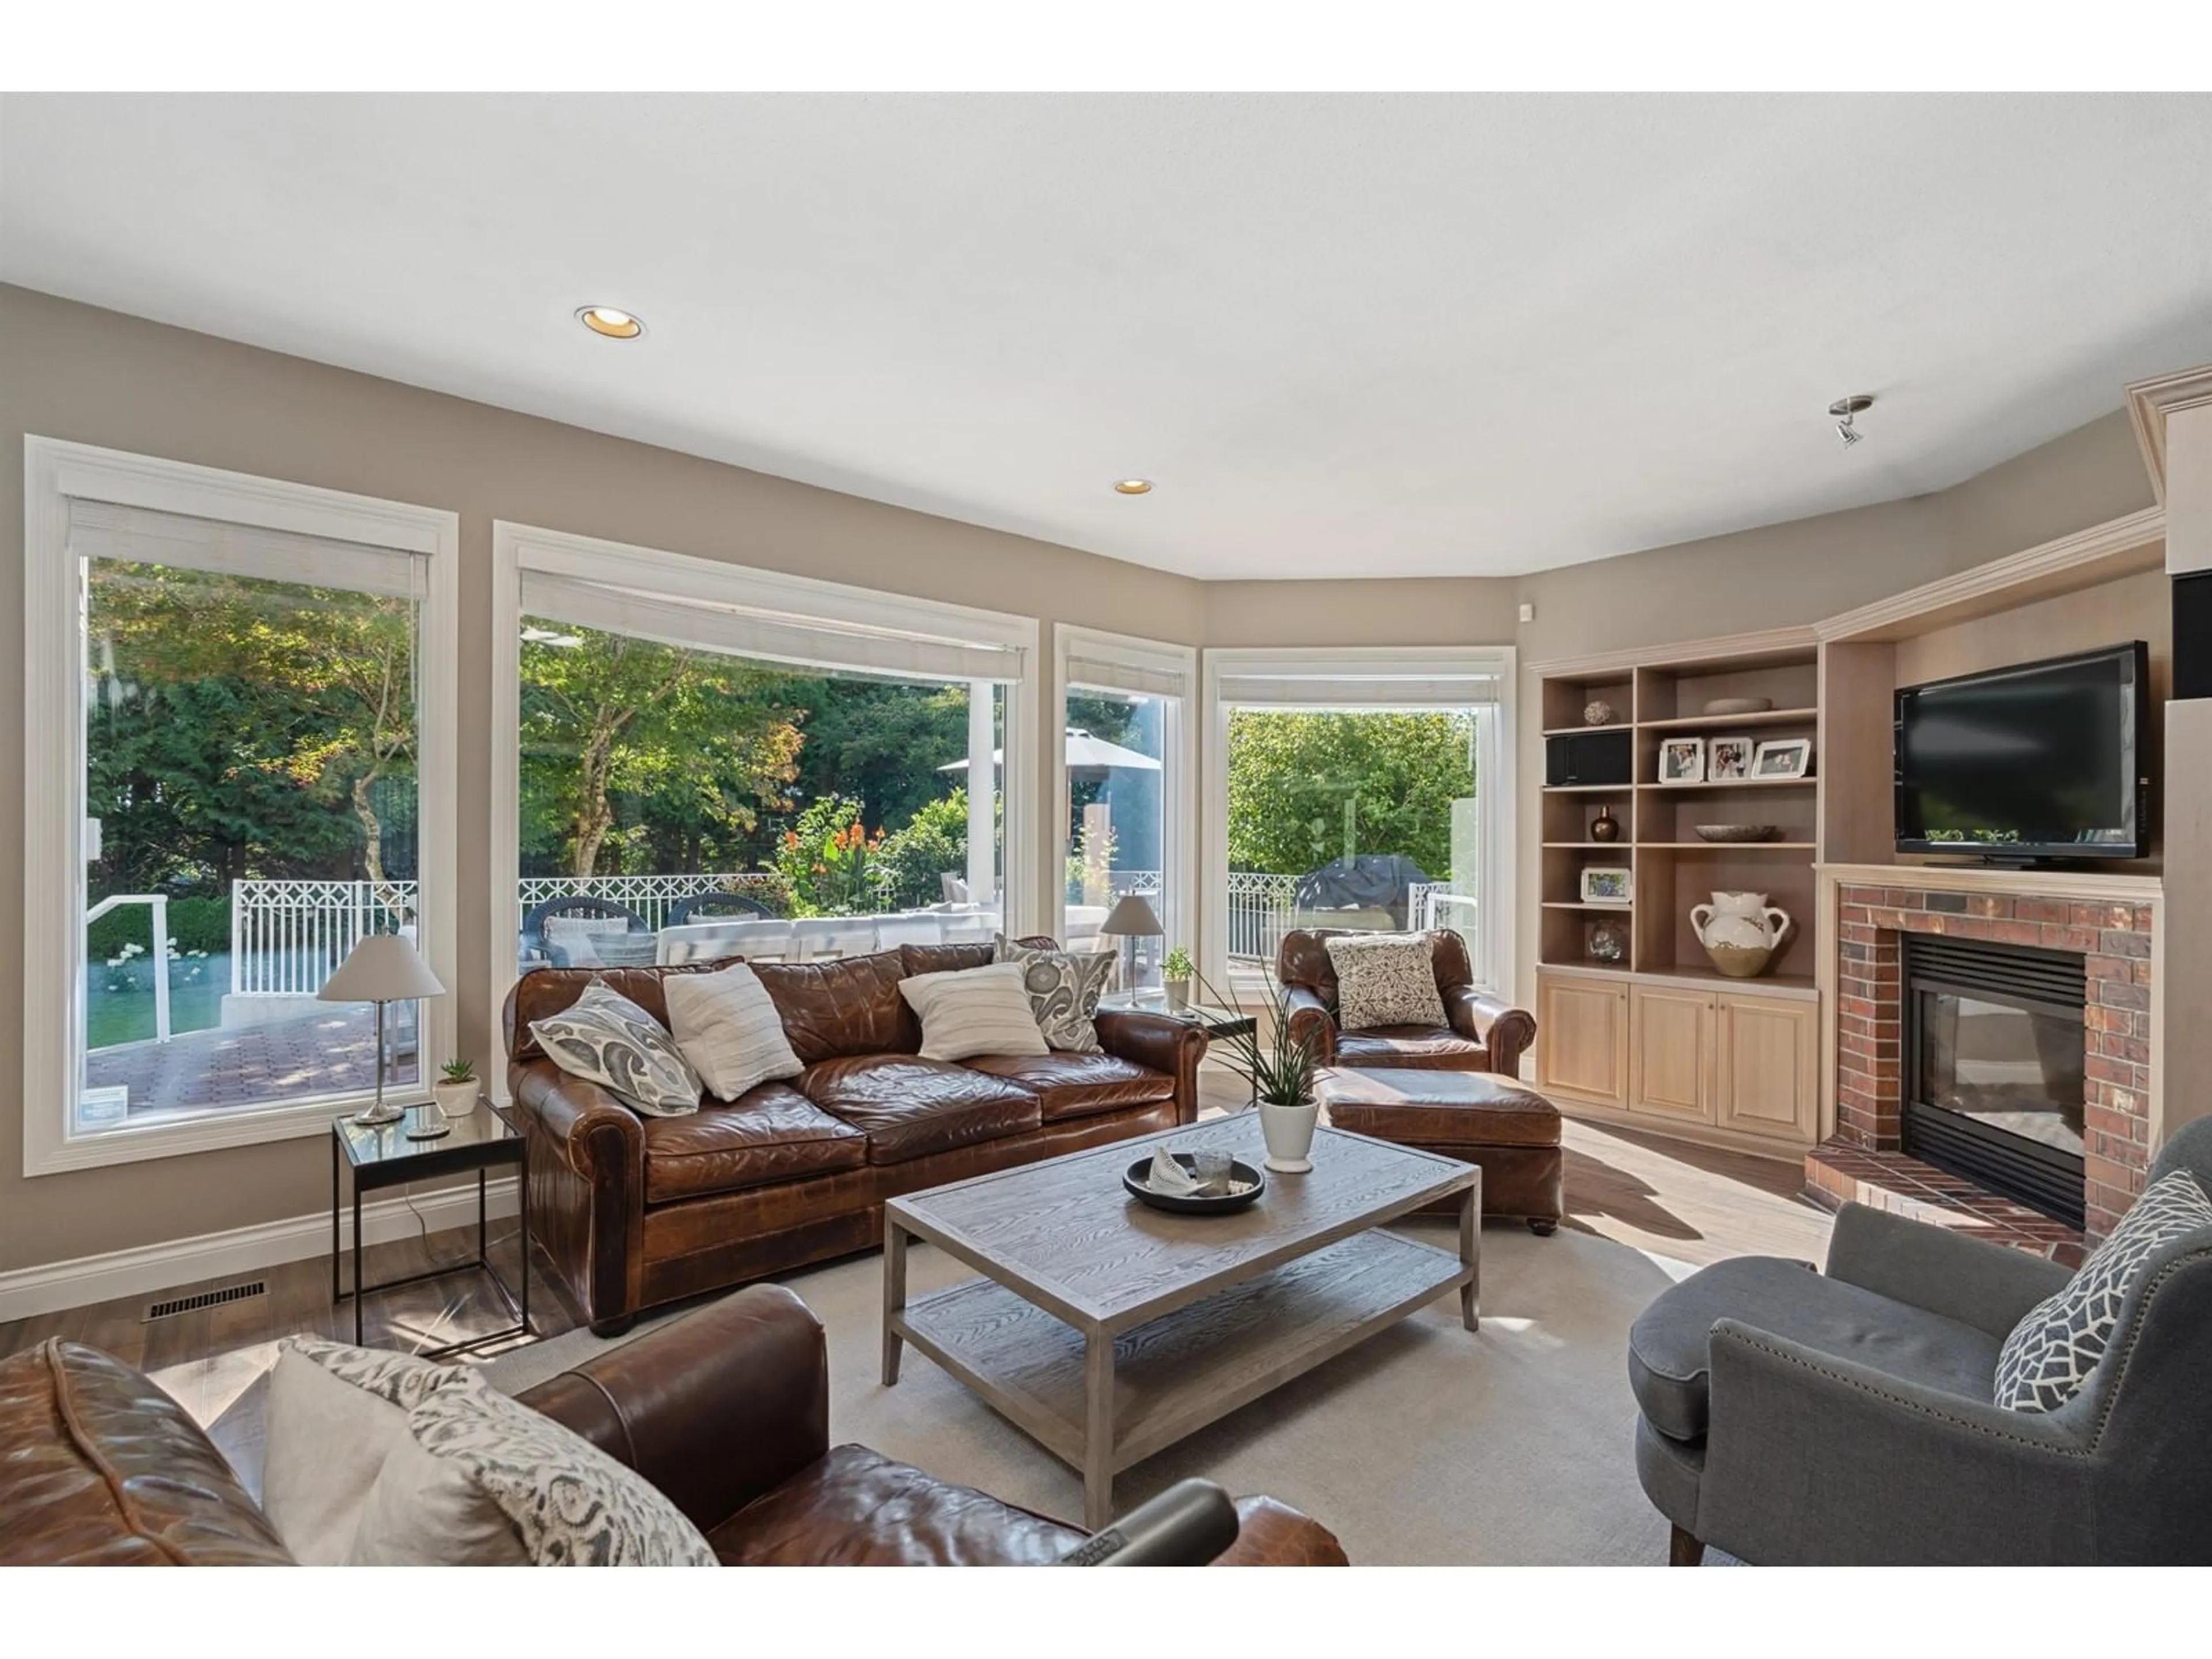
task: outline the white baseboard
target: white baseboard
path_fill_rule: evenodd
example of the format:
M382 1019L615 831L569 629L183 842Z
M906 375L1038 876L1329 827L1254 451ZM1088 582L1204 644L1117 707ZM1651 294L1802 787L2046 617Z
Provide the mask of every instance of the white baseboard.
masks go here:
M328 1254L331 1238L330 1213L319 1212L174 1241L0 1273L0 1323L96 1303L156 1291L208 1279L226 1277ZM418 1211L432 1231L474 1224L477 1196L471 1182L416 1196L413 1212L399 1196L368 1201L362 1205L362 1232L372 1245L416 1236ZM514 1216L519 1209L514 1176L507 1176L488 1183L489 1214L495 1218ZM341 1213L340 1240L350 1247L350 1211Z

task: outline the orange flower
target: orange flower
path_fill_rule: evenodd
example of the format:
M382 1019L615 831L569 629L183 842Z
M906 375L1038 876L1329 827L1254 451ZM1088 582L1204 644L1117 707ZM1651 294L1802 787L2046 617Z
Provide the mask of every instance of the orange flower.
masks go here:
M796 830L790 830L786 833L784 843L787 850L797 850L801 839Z

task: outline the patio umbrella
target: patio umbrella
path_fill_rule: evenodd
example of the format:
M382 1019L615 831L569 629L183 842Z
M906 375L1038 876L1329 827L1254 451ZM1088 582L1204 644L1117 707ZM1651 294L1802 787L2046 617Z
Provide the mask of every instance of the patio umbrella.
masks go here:
M1072 775L1097 777L1115 769L1159 770L1162 763L1126 747L1097 738L1082 728L1066 727L1065 763ZM939 767L939 771L968 770L969 761L965 758ZM994 767L1003 765L1003 750L993 751Z

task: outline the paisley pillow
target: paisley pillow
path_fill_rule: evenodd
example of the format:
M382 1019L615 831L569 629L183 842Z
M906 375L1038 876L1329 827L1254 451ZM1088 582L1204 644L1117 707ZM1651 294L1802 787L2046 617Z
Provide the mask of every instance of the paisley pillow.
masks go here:
M1339 983L1339 1022L1343 1030L1352 1030L1400 1025L1443 1026L1449 1023L1435 980L1432 945L1425 933L1376 933L1328 939L1324 943Z
M994 962L1018 963L1038 1025L1051 1048L1089 1054L1101 1052L1094 1020L1104 989L1114 971L1115 958L1109 952L1077 953L1024 945L999 934L994 940Z
M559 1013L532 1023L530 1029L549 1056L562 1071L602 1085L639 1112L657 1116L684 1115L697 1112L703 1084L670 1034L648 1012L595 976L574 1004Z

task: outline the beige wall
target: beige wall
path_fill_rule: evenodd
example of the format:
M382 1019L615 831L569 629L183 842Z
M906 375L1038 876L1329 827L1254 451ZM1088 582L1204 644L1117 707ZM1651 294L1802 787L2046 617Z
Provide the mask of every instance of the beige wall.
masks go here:
M2099 422L1943 494L1521 579L1200 583L1051 544L1000 534L0 286L0 448L16 458L27 432L449 509L461 515L460 1020L465 1048L494 1054L488 950L489 539L495 518L1036 617L1098 629L1212 646L1516 643L1521 661L1809 620L2148 503L2148 489L2119 416ZM325 1149L313 1139L24 1181L18 1091L0 1085L0 1271L319 1212L327 1200ZM0 775L33 791L61 781L22 778L21 679L0 676ZM20 1052L22 963L0 951L0 1054ZM21 561L21 468L0 465L0 536ZM21 890L21 815L0 812L0 891ZM1523 800L1533 812L1540 760L1531 709L1522 720ZM0 641L21 638L21 585L0 583ZM1053 764L1052 720L1036 720L1039 763ZM1524 834L1522 892L1534 895L1534 836ZM1534 902L1521 927L1523 962L1534 963ZM1521 599L1538 606L1534 623L1516 624ZM1054 826L1037 825L1047 857Z
M458 511L461 520L460 663L460 1041L468 1053L496 1054L488 985L489 672L491 522L500 519L1041 617L1047 651L1056 620L1192 644L1200 637L1201 584L1073 550L907 511L0 285L0 542L18 569L22 557L21 436L33 434ZM327 1149L313 1139L25 1180L20 1175L21 1103L13 1060L0 1084L0 1271L313 1212L327 1203ZM21 679L0 675L0 777L22 782L15 796L61 781L23 779ZM0 1055L21 1052L21 955L0 950ZM0 894L21 891L22 821L13 809L0 813ZM0 641L21 640L22 586L0 582ZM1036 719L1040 763L1057 764L1052 723Z

